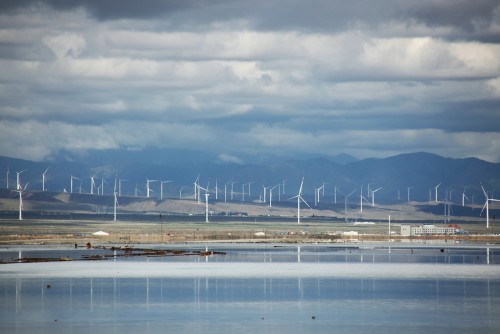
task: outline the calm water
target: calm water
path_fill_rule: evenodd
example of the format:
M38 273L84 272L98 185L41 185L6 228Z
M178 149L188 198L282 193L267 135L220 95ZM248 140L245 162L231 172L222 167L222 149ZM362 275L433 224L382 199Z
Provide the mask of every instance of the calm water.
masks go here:
M226 255L206 257L194 256L125 259L121 258L95 262L83 261L49 264L42 263L0 265L0 333L377 333L500 333L500 267L497 263L499 249L467 248L379 248L282 247L266 246L234 246L214 245L211 249L225 251ZM77 257L86 250L50 249L22 249L24 254L59 256L62 252ZM0 253L4 258L17 258L19 249L3 249Z

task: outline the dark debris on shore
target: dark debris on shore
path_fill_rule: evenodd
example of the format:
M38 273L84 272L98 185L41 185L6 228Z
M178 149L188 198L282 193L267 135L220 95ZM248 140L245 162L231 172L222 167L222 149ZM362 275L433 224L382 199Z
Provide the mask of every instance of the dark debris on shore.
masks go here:
M225 252L213 251L205 251L169 249L137 248L128 246L124 247L118 247L114 246L110 247L100 246L91 246L87 245L86 249L97 250L102 250L103 254L84 254L79 258L62 257L60 258L46 257L48 258L40 257L25 257L8 261L0 261L0 264L17 263L29 263L52 262L77 261L89 261L113 259L121 257L156 257L179 256L202 256L223 255L227 254ZM112 254L108 252L112 250Z

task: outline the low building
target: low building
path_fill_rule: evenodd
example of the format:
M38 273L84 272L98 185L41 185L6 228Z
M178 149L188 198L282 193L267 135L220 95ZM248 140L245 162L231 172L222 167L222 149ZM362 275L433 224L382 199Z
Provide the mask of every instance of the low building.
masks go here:
M458 234L462 231L458 225L453 224L445 227L440 227L433 225L421 225L417 226L411 225L401 225L401 236L417 236L440 235L453 235Z

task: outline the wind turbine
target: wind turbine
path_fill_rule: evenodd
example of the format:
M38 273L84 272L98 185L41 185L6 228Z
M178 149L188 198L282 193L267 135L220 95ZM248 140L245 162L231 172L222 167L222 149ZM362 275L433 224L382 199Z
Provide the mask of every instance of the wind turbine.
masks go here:
M489 228L489 201L494 202L500 202L500 200L491 198L489 198L487 193L481 183L481 187L485 196L486 200L482 210L480 214L480 216L486 207L486 228Z
M126 179L119 179L118 184L118 196L120 197L122 196L121 191L122 185L121 187L122 182L129 181Z
M407 199L409 203L410 201L410 190L414 188L412 187L407 187Z
M194 188L194 200L196 200L198 199L199 202L198 194L198 190L197 186L198 188L199 178L199 174L198 174L196 179L194 183L193 182Z
M464 208L465 204L465 200L466 198L469 202L470 201L468 197L466 196L465 192L466 188L464 188L464 190L462 194L462 205Z
M440 183L434 188L435 190L435 202L439 201L438 200L438 187L442 184Z
M9 179L10 167L8 167L6 173L6 189L10 188L9 187Z
M218 190L219 192L218 185L218 178L216 178L215 181L215 199L217 202L218 198Z
M114 217L113 221L117 222L117 205L118 207L117 193L115 189L114 194Z
M203 190L205 191L205 211L206 221L204 222L208 223L209 221L209 217L208 200L209 195L208 190L208 186L207 184L207 188L204 188L199 185L198 186L198 191ZM199 196L200 196L199 192L198 195Z
M46 174L50 167L48 167L42 174L42 191L45 191L45 184L46 178Z
M246 183L242 183L241 186L241 193L240 191L241 196L241 198L240 196L242 202L246 201L245 200L245 192L246 192L245 188L247 185Z
M337 202L337 191L338 189L336 185L334 187L334 204L338 203Z
M179 191L179 199L182 199L182 191L185 187L186 186L182 186Z
M372 193L370 189L370 186L374 184L375 183L368 183L367 186L367 194L368 198L370 198Z
M262 184L263 192L263 203L266 203L267 193L267 189L269 189Z
M24 170L17 172L16 173L16 189L19 190L21 189L20 174L24 172L25 171L27 170L25 168Z
M106 180L104 179L104 175L101 179L101 196L105 195L104 194L104 185L105 183L108 184Z
M255 182L252 181L250 182L248 182L248 195L250 202L251 200L251 184Z
M147 183L146 181L146 197L149 198L150 196L150 192L152 192L151 188L150 187L150 183L155 182L157 182L157 180L154 180L146 179Z
M345 220L347 223L347 204L348 198L357 190L354 190L346 196L344 196L345 212Z
M73 193L73 181L74 179L79 180L80 180L80 179L71 175L70 178L70 193Z
M320 201L320 191L323 190L323 195L324 197L324 192L325 184L323 183L324 184L320 187L315 189L315 206L317 206L317 205Z
M286 179L282 181L282 185L283 189L282 187L283 191L282 189L282 194L285 195L285 184L287 180Z
M225 183L224 188L224 202L227 202L227 185L231 183L231 181L229 181Z
M381 186L380 188L376 188L378 189L372 191L371 194L372 192L372 207L376 206L375 205L375 193L383 188Z
M364 212L363 211L363 200L367 201L368 203L368 200L364 197L362 193L363 193L363 186L361 186L360 195L360 213Z
M232 181L231 184L231 190L230 197L231 201L233 200L233 196L234 184L238 182L236 181Z
M91 181L90 194L92 195L94 194L95 182L94 176L92 176L90 177Z
M197 195L196 196L198 204L201 204L201 199L200 190L202 189L206 191L207 194L208 192L208 190L204 188L202 188L199 184L199 179L196 184L197 191ZM208 186L207 187L208 189Z
M209 193L205 193L205 197L206 211L206 223L210 222L209 221L209 214L208 201Z
M273 187L270 187L269 189L270 193L269 198L270 199L269 206L271 209L272 205L272 193L273 189L274 189L280 185L278 184Z
M26 184L24 188L24 190L19 184L19 189L15 190L15 191L19 193L19 219L20 221L23 220L22 215L23 204L22 197L22 192L27 188L28 184Z
M300 202L302 201L310 208L311 208L307 202L302 198L302 191L304 179L304 177L303 176L299 190L298 195L297 195L289 199L292 199L297 198L297 221L299 225L300 223Z
M160 188L160 199L163 200L163 184L168 183L174 182L172 181L161 181Z

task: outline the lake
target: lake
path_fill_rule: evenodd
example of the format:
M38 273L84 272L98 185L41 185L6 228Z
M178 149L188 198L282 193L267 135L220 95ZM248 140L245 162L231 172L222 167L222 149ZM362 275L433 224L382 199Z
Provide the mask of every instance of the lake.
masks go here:
M69 247L53 246L16 247L0 249L0 261L15 261L21 252L22 257L68 257L76 260L68 262L0 264L0 333L310 333L500 333L500 248L462 245L442 246L407 245L398 247L383 245L343 246L311 245L231 245L155 245L147 248L187 250L187 255L121 257L110 249L73 249ZM93 261L79 260L83 255L108 254L107 260ZM222 252L214 255L202 256L195 252L204 250Z

